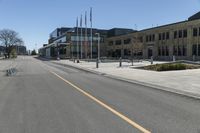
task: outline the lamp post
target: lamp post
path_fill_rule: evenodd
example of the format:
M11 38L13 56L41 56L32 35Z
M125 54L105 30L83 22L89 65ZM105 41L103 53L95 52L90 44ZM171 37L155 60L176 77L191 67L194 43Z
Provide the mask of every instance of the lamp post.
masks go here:
M58 42L56 42L57 48L57 60L60 60L60 52L59 49L60 51L59 46Z
M98 33L94 34L98 36L98 40L97 38L98 42L98 52L97 63L97 67L96 65L97 69L99 66L98 66L100 59L100 33Z

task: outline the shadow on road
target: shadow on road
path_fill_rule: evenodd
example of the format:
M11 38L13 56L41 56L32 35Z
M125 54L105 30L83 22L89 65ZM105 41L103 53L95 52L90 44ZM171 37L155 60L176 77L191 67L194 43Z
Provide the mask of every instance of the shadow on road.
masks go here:
M37 56L33 58L43 61L47 61L56 60L54 59L50 59Z

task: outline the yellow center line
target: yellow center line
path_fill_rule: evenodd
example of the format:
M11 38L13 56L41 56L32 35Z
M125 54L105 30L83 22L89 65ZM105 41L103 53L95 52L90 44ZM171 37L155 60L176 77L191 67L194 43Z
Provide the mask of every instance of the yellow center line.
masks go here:
M51 73L59 78L65 82L73 87L77 90L82 93L86 96L88 97L102 106L110 111L114 114L116 115L131 125L139 130L144 133L152 133L135 122L119 112L114 109L108 105L99 100L93 96L82 89L78 87L69 81L65 79L56 73L51 71L49 72Z

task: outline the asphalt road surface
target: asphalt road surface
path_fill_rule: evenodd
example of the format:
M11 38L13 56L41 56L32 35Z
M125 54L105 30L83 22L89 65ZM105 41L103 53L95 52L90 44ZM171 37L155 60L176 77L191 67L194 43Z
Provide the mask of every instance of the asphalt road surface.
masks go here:
M140 85L127 83L82 71L73 68L51 63L48 61L39 60L33 57L20 57L16 60L17 64L17 74L11 77L1 76L0 80L0 133L139 133L143 132L162 133L200 133L200 101L190 98L158 90Z

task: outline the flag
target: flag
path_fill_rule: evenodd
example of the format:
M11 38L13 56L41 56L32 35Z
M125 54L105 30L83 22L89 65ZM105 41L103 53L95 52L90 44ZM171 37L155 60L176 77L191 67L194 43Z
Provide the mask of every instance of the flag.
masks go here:
M85 11L85 26L87 26L87 11Z
M90 22L92 22L92 6L90 9Z
M76 26L78 29L78 16L76 22Z
M81 14L80 23L80 27L82 27L82 16Z

